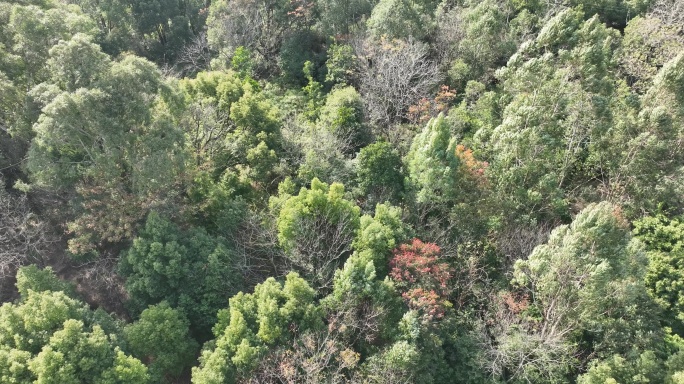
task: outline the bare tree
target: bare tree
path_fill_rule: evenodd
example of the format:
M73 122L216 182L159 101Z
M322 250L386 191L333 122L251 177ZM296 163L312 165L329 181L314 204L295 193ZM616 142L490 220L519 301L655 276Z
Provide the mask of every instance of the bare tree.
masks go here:
M90 303L97 303L109 312L114 312L120 315L124 316L128 313L124 305L128 297L124 284L124 279L116 273L119 261L119 256L108 252L86 263L76 266L76 270L75 279L79 293Z
M387 137L390 129L394 124L404 121L409 107L416 104L423 98L428 96L433 88L441 82L441 76L437 64L429 58L428 47L424 44L410 39L406 41L400 40L388 40L382 39L377 41L367 38L357 50L361 57L361 89L367 108L367 116L381 128L381 134Z
M206 102L206 100L198 100L188 106L187 111L183 116L180 123L187 135L188 141L192 149L193 155L197 166L201 166L215 158L218 153L224 149L224 140L227 135L234 127L230 120L227 112L220 111L215 102Z
M238 379L238 383L250 384L287 383L315 384L320 383L339 384L348 382L344 375L344 369L354 367L359 359L358 354L347 348L336 339L335 333L327 330L307 332L294 339L290 346L277 348L263 358L257 368L246 377Z
M223 235L233 244L235 265L247 286L253 286L264 281L267 277L283 277L293 268L290 262L278 245L277 231L273 224L277 220L268 212L255 212L249 211L238 227L238 231L229 231Z
M506 294L489 297L490 309L485 316L485 322L479 325L479 334L480 346L484 354L484 358L479 360L483 367L493 377L509 381L524 382L537 381L550 382L577 366L573 358L578 354L575 346L567 342L561 337L551 337L540 330L537 323L520 314L530 305L527 297L504 293Z
M494 240L499 251L505 258L508 267L512 266L516 260L524 260L531 254L535 247L546 242L554 226L550 223L542 223L541 225L533 226L512 225L501 231L497 232Z
M282 130L285 145L284 146L285 157L292 163L294 168L299 168L299 176L306 179L318 178L326 183L339 182L343 183L353 177L355 172L352 160L347 154L353 153L355 146L355 138L353 133L343 134L335 134L329 130L311 125L303 124L293 121L297 118L290 118L285 124Z
M292 32L298 28L310 26L314 20L312 16L313 2L306 0L300 0L285 2L274 0L232 0L226 2L220 7L213 11L208 20L208 42L212 48L218 50L220 56L231 55L236 48L243 46L253 52L260 63L266 71L274 70L283 41Z
M386 308L370 305L366 302L356 306L344 303L329 314L326 328L305 332L294 338L290 345L283 345L271 351L261 359L257 368L246 376L237 380L238 383L251 384L284 383L295 383L312 384L325 383L332 384L378 382L367 376L367 373L359 369L360 356L354 343L360 339L374 340L380 332L380 319L387 314ZM381 381L385 383L408 383L406 373L376 364L372 373L374 377L390 377L390 381Z
M296 237L295 246L290 248L287 254L293 265L303 272L305 276L309 276L317 289L324 292L332 286L335 271L341 266L352 251L352 245L356 232L354 224L353 211L340 211L338 207L334 207L329 203L323 207L315 207L316 211L312 216L295 218L296 222Z
M678 28L680 33L684 32L684 0L656 0L653 4L648 16L656 17L668 25Z
M48 226L34 214L29 207L26 195L14 196L5 191L4 182L0 177L0 218L0 298L4 299L10 296L13 289L14 278L19 267L30 264L35 264L41 267L46 266L49 248L58 240L48 231Z
M192 75L208 68L212 57L208 42L207 37L205 32L202 32L197 35L181 49L177 62L177 66L180 68L183 75Z

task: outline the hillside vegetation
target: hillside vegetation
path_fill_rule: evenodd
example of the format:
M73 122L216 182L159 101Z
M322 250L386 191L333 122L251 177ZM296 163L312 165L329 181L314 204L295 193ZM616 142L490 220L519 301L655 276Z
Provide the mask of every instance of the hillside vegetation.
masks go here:
M0 383L380 384L684 383L684 0L5 0L0 5L0 298Z

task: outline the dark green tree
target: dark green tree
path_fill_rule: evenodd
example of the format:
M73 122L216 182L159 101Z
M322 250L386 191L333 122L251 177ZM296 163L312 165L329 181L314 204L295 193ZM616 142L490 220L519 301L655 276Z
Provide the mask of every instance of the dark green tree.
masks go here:
M181 310L188 316L193 334L200 340L208 336L209 330L215 322L217 310L224 306L226 300L240 288L240 277L234 269L234 261L230 249L219 239L211 237L202 229L196 228L182 229L153 211L148 217L145 225L129 249L122 254L120 264L120 272L126 279L126 288L131 297L130 306L134 313L138 314L148 306L166 301L173 307Z
M189 322L183 313L170 307L167 302L162 302L158 305L151 306L143 311L138 321L125 327L124 336L132 355L147 363L152 380L156 382L163 382L165 376L178 377L184 369L192 365L199 346L195 340L189 336Z
M372 207L378 203L388 202L396 204L400 202L404 195L404 175L401 158L397 150L392 147L392 145L386 142L377 142L362 148L357 157L357 181L361 197L365 202L365 207Z

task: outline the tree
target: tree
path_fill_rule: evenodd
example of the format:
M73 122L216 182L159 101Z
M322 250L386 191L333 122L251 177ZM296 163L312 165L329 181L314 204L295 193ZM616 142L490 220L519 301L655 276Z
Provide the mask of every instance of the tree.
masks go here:
M311 183L311 189L302 188L297 196L291 196L284 201L277 218L278 234L278 239L287 256L296 267L309 276L314 286L324 290L330 287L335 270L342 265L351 252L352 243L359 225L360 209L344 198L344 187L340 184L334 183L329 186L315 178Z
M79 6L85 14L89 15L91 19L95 22L99 31L97 35L97 42L102 47L103 51L111 55L115 56L127 50L131 50L137 47L140 42L135 41L135 22L131 14L128 9L127 1L115 0L102 1L96 0L75 0L70 2Z
M611 193L625 202L632 211L643 210L649 212L656 212L660 206L666 209L681 207L681 181L683 176L679 165L684 157L684 151L679 143L684 136L684 132L681 128L684 117L681 107L684 103L684 99L681 95L684 88L684 54L680 53L662 67L654 79L652 85L640 101L641 109L636 113L623 114L625 129L615 130L606 138L610 144L605 147L606 155L618 157L610 166L612 173L610 179ZM657 188L644 188L646 180ZM620 142L620 147L615 146Z
M357 351L364 357L376 352L377 345L395 339L393 328L400 318L404 310L397 292L388 278L386 265L393 246L404 239L407 230L400 219L400 209L378 204L375 217L364 215L361 219L361 227L354 243L355 252L348 258L343 267L335 272L332 292L320 302L326 311L329 327L333 337L349 349Z
M366 207L372 207L376 204L385 202L396 203L400 202L404 195L404 175L401 158L397 150L392 147L392 145L386 142L377 142L361 148L357 156L357 182L359 186L359 192L365 201Z
M627 76L632 88L642 92L647 91L659 69L675 57L684 47L684 38L678 34L678 26L670 24L656 17L638 17L631 20L625 29L625 34L622 45L621 66Z
M216 340L204 351L200 360L200 366L193 368L192 379L194 384L227 383L240 382L240 378L247 378L258 365L259 361L269 349L285 343L297 335L313 329L321 329L322 325L320 310L313 301L316 293L302 278L293 272L287 275L283 285L271 277L255 287L253 294L239 293L230 299L228 308L220 311L219 320L213 329Z
M24 74L26 78L24 81L28 88L46 80L45 63L49 56L48 51L61 40L67 41L77 33L83 33L92 36L96 35L97 31L95 24L90 18L83 14L77 6L70 5L44 9L33 5L23 5L15 4L12 9L9 21L9 26L14 35L14 45L12 49L21 59L26 67Z
M354 49L351 45L338 43L333 43L328 47L327 54L326 67L327 71L325 81L335 84L357 84L358 70L359 63L357 57L354 52Z
M0 179L0 288L1 296L5 299L10 298L12 289L10 285L19 268L26 265L34 263L44 266L46 253L55 240L50 233L47 226L29 207L26 195L13 196L4 189L4 180Z
M18 304L5 303L0 309L0 376L3 382L14 383L36 382L45 383L72 383L91 382L122 383L147 383L149 379L147 368L138 360L125 354L119 341L117 325L112 318L99 312L92 312L82 303L58 291L48 291L38 292L30 289Z
M150 306L141 313L139 320L132 324L126 326L124 330L124 336L129 346L132 355L147 363L152 379L156 382L161 382L165 376L178 377L184 369L192 365L198 348L196 341L189 336L189 322L183 313L170 307L167 302L163 302L158 305Z
M375 0L319 0L317 5L320 13L320 26L325 32L327 36L347 35L354 30L358 23L366 18L370 15L376 2Z
M362 255L360 256L367 261L373 261L378 274L379 278L384 278L387 274L387 266L394 250L401 244L409 239L413 230L403 218L404 211L399 207L393 206L386 204L377 204L375 208L373 216L367 215L363 215L360 219L360 226L356 237L353 244L354 250Z
M238 47L245 47L257 55L258 73L274 73L276 61L285 37L297 28L309 26L312 22L311 15L313 3L306 1L272 0L237 0L239 1L213 2L210 7L207 21L208 31L208 40L211 48L219 52L219 59L227 61Z
M664 311L663 322L681 336L684 332L684 296L681 292L684 292L684 224L677 218L669 218L662 214L654 216L648 216L634 222L634 235L646 244L648 252L649 263L647 272L645 276L645 284L650 294Z
M111 65L108 55L102 52L99 47L92 42L92 37L80 33L75 35L68 41L62 41L50 49L49 54L49 58L46 64L50 77L51 83L55 85L60 89L69 92L73 92L80 88L90 88L96 85L105 75Z
M29 295L29 291L42 292L47 291L62 292L71 297L75 297L76 293L74 285L69 282L61 280L56 277L51 267L47 267L41 269L34 265L31 265L19 268L16 274L16 286L19 293L22 298L27 298Z
M527 260L519 260L515 265L514 282L529 289L538 318L541 342L550 344L564 340L581 342L586 352L607 356L632 350L644 351L652 347L655 339L659 334L658 328L654 327L653 306L648 298L643 280L647 264L646 256L639 242L631 238L619 210L608 203L591 204L577 215L570 226L560 226L551 233L548 243L537 247Z
M340 142L348 144L341 150L346 154L353 154L369 140L369 133L364 123L363 108L363 103L361 97L353 87L334 88L326 97L325 103L320 110L320 117L316 124L322 129L327 130L334 134Z
M505 65L507 60L515 51L518 43L528 39L531 34L529 30L535 27L534 22L535 18L526 10L517 14L511 2L486 0L479 2L468 2L467 6L451 8L445 5L440 8L437 15L437 24L436 41L439 51L449 68L448 75L451 85L458 91L462 91L469 80L481 81L486 84L494 82L494 72L497 68Z
M409 107L416 104L422 98L428 95L432 87L438 84L440 80L437 66L429 58L427 48L424 44L413 40L387 40L383 38L379 40L367 39L358 51L361 58L360 62L361 92L368 112L367 116L370 121L378 125L382 134L388 136L392 125L404 120Z
M422 41L431 32L432 16L436 5L434 1L380 0L375 6L367 22L367 24L370 34L376 38L384 36L391 39L403 39L414 38Z
M675 0L655 0L652 4L648 15L656 17L669 25L677 26L677 25L681 26L683 21L682 16L682 12L684 9L684 5L681 1Z
M616 66L615 57L619 36L615 31L607 29L597 17L584 21L581 11L569 9L559 13L546 23L534 42L523 45L498 74L504 81L504 89L511 99L504 109L501 124L488 134L487 127L477 134L480 138L489 140L485 146L490 155L489 178L500 196L507 196L502 203L519 223L523 221L567 219L571 197L565 191L578 189L595 175L600 180L606 167L605 141L614 119L611 107L621 100L620 88L613 74Z
M267 191L275 189L279 175L277 165L279 161L278 156L281 151L282 141L280 127L281 123L278 110L270 100L254 85L247 80L243 87L243 95L230 106L230 118L235 127L234 131L225 137L224 142L227 150L221 165L238 174L241 180L259 187L258 189Z
M183 230L153 211L148 217L145 226L133 242L131 247L121 255L120 271L126 279L126 287L131 299L130 306L135 314L140 314L147 306L167 301L172 307L179 308L187 315L194 335L200 340L206 337L211 325L215 323L216 313L240 285L239 278L232 267L232 254L222 240L209 236L203 229L193 228Z
M598 15L606 24L616 28L623 28L631 18L644 13L652 2L650 1L634 1L626 2L614 0L586 1L587 0L570 0L568 5L574 7L580 7L584 10L587 17Z
M448 204L458 198L458 184L462 181L459 174L460 166L460 160L456 155L456 141L451 137L449 128L443 116L441 115L434 119L431 119L422 131L416 135L412 143L411 148L406 158L408 173L407 184L415 194L416 202L429 207L436 207Z
M325 127L318 127L305 124L292 124L287 132L283 132L292 146L289 152L290 156L289 163L298 164L297 177L299 183L305 185L310 183L315 178L327 183L340 183L347 186L353 184L354 166L353 159L348 155L352 151L349 141L341 139Z
M137 1L123 0L121 4L126 7L132 18L131 27L135 29L139 36L140 40L137 45L142 50L141 54L157 62L166 63L172 63L176 60L181 49L203 30L206 17L205 2L198 0L179 1L175 0L157 0Z
M586 374L580 375L578 379L578 383L587 384L613 382L618 383L622 382L639 383L644 383L665 382L665 371L662 363L651 350L643 353L634 361L629 361L618 355L616 355L603 361L598 361L594 362Z
M445 311L451 304L446 300L449 294L450 286L449 282L453 272L447 263L438 261L440 249L436 244L424 243L418 239L413 239L411 245L403 244L394 251L394 255L389 264L391 269L388 275L396 282L398 290L402 291L402 296L411 309L419 311L426 322L440 319L444 317Z
M172 122L168 107L158 95L165 88L158 70L151 62L131 56L126 56L115 62L110 62L97 45L80 35L71 40L61 42L50 52L54 57L48 60L53 82L33 89L35 99L42 104L42 113L34 127L36 135L31 145L27 167L35 184L42 187L71 192L76 189L80 198L72 202L80 211L69 229L77 235L69 242L73 254L88 254L104 242L113 243L132 236L138 223L146 213L143 207L153 201L161 202L183 166L182 134ZM85 64L80 61L83 56L93 60ZM123 90L119 84L129 84Z
M84 329L84 323L71 319L64 322L63 328L52 335L48 344L28 364L31 371L35 374L36 382L43 383L76 383L93 380L101 380L116 383L136 382L141 383L148 382L149 378L146 369L139 360L123 355L120 349L112 347L111 341L99 326L95 325L90 332Z
M234 73L212 72L199 72L194 79L184 79L180 81L179 87L184 96L184 107L180 118L180 122L185 131L186 143L191 149L197 168L217 167L216 173L224 171L221 162L226 155L226 138L231 130L234 129L234 124L230 119L231 106L240 100L244 92L242 81Z

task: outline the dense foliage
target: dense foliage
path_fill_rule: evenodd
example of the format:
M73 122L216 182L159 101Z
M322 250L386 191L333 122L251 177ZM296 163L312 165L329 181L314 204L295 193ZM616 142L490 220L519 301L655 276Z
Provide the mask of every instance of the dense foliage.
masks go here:
M0 300L0 383L468 383L684 383L684 1L678 0L65 0L0 1Z

